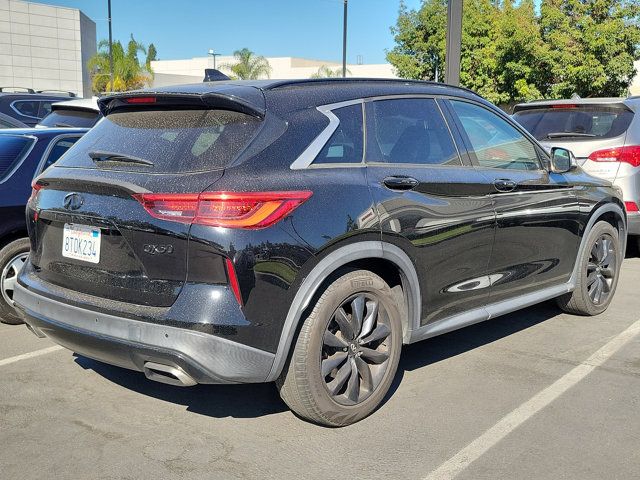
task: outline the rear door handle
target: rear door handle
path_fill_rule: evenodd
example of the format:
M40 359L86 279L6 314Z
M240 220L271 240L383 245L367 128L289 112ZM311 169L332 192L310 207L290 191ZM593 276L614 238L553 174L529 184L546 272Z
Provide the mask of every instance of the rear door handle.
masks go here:
M388 188L392 190L396 190L405 191L410 190L416 187L420 182L416 179L411 177L401 176L391 176L387 177L383 180L383 184Z
M493 183L496 190L500 192L509 192L514 191L518 184L514 181L509 179L496 179Z

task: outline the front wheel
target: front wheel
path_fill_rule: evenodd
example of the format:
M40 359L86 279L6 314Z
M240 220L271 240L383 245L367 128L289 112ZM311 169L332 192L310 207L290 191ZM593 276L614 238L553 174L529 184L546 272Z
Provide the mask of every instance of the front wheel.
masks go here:
M316 423L328 426L345 426L363 419L375 410L381 403L389 389L396 372L402 344L402 328L397 301L387 283L377 275L364 269L346 273L331 283L321 295L302 327L290 359L281 376L276 383L283 399L292 410L300 416Z
M26 261L29 253L30 245L28 238L23 238L11 242L0 250L0 322L11 324L20 324L22 321L15 310L13 296L18 274L20 270Z
M607 222L601 221L594 225L589 234L586 241L586 247L578 260L578 273L576 285L574 291L566 294L558 298L558 306L567 313L590 316L599 314L605 311L611 302L617 286L622 259L618 231Z

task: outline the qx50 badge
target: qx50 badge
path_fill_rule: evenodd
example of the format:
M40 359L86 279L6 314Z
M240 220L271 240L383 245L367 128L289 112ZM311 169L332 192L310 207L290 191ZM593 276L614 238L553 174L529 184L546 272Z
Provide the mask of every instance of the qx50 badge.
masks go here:
M143 251L148 254L152 255L156 255L171 254L174 252L174 248L172 244L163 245L147 244L143 244Z
M63 205L65 209L70 210L78 210L82 206L84 202L83 198L80 194L73 192L75 193L70 193L65 196L63 201Z

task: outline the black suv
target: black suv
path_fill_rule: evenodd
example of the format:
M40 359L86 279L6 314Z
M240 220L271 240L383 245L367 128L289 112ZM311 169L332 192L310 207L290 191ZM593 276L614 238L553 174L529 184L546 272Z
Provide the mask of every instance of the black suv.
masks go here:
M104 119L37 180L27 210L32 252L19 276L14 298L31 330L80 354L145 373L148 378L170 384L276 382L283 400L302 417L324 425L347 425L365 417L382 402L396 371L402 346L556 297L565 311L592 316L606 310L614 294L626 241L626 217L620 193L607 182L583 173L568 150L554 149L550 157L528 133L498 109L471 91L425 82L349 79L327 80L215 82L120 94L99 99Z
M0 88L0 112L13 118L18 120L27 126L32 127L39 123L45 116L51 112L51 104L69 99L76 96L71 93L52 93L36 92L30 89L25 92L15 92Z

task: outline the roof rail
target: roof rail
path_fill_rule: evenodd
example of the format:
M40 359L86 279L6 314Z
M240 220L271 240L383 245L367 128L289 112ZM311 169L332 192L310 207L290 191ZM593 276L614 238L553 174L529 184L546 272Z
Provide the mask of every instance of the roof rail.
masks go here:
M22 93L15 90L21 90L25 92L23 93L27 93L31 94L36 93L32 88L22 87L10 86L6 86L8 87L0 87L0 92L7 93Z
M77 96L74 92L61 90L51 89L49 90L39 90L35 92L38 93L42 93L40 94L49 93L58 94L56 93L64 94L70 97L75 97Z

